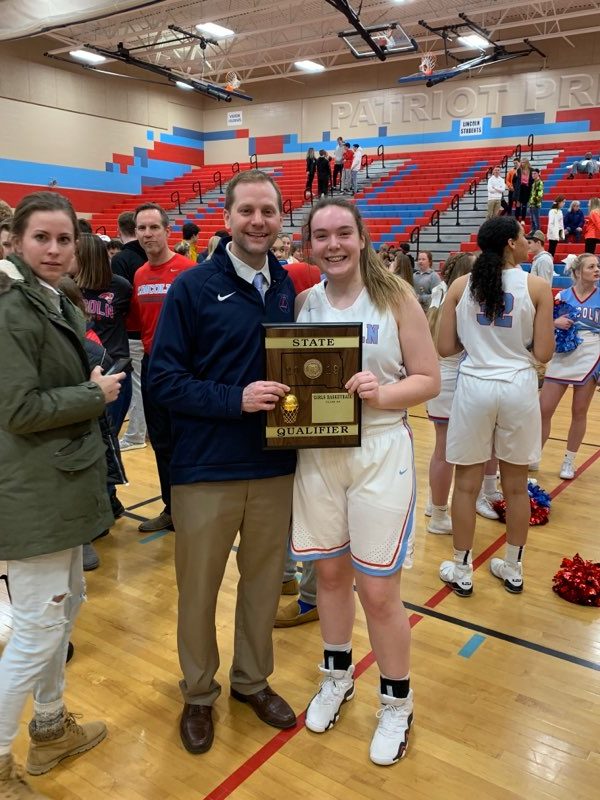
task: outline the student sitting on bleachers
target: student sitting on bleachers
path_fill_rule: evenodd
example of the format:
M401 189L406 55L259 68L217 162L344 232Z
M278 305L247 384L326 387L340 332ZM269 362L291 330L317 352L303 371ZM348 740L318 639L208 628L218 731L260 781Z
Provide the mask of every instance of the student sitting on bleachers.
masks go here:
M576 161L571 165L571 170L568 177L570 180L574 179L576 173L582 174L587 174L590 179L597 173L600 171L600 165L598 161L594 159L591 151L588 151L583 159Z
M570 205L568 210L564 215L564 227L565 239L569 236L575 236L575 242L580 242L585 219L583 211L581 209L580 203L578 200L574 200Z

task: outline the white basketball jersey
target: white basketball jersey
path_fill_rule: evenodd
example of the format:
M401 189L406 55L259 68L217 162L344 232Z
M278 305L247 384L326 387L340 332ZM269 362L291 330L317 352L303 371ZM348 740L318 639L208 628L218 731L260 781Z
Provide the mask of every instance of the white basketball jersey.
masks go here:
M312 286L296 321L313 323L328 322L342 323L361 322L363 327L362 370L369 370L376 376L381 385L395 383L406 376L399 340L397 323L391 310L381 311L372 303L365 287L350 307L343 309L338 309L331 306L325 292L325 282ZM363 428L379 425L383 426L396 424L405 416L405 412L398 410L382 410L370 408L365 402L362 411L362 420Z
M519 268L510 268L502 271L502 281L505 298L505 313L492 322L485 316L484 309L472 298L470 290L471 283L470 279L456 308L458 336L465 350L465 356L460 366L460 372L484 379L511 380L515 374L534 365L534 359L529 349L533 341L533 328L535 309L528 291L527 274Z

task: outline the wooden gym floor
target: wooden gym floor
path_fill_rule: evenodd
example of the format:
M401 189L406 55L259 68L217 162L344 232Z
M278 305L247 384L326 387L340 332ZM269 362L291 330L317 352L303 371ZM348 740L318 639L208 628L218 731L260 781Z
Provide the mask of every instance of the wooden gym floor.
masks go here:
M470 599L457 598L439 582L438 563L451 553L451 537L426 535L423 512L433 432L422 407L412 413L419 486L416 566L403 576L403 593L413 623L412 682L415 694L415 719L407 758L387 769L370 764L368 745L376 720L378 672L371 653L362 612L359 605L353 645L358 674L356 698L344 710L335 729L322 736L309 733L301 724L290 732L279 732L260 723L250 710L228 698L227 673L230 661L237 571L232 554L221 592L217 621L222 664L218 675L224 690L216 705L216 739L212 750L203 756L190 756L179 743L178 724L182 706L176 645L177 596L172 563L173 534L139 535L137 523L161 511L151 448L124 454L130 485L118 491L129 512L97 546L103 564L87 577L89 602L83 608L74 631L75 657L67 669L69 709L108 722L109 738L90 753L66 761L43 778L33 779L35 787L57 800L273 800L296 797L306 800L388 800L405 797L414 800L538 800L568 796L570 800L597 798L600 784L600 610L568 604L551 592L551 580L564 555L600 560L598 497L600 482L600 395L595 395L575 481L563 482L557 477L565 446L569 412L565 400L559 409L537 479L554 497L549 525L531 528L525 563L525 593L511 597L489 573L489 558L504 547L502 524L477 518L475 593ZM271 681L300 715L317 686L321 644L318 622L274 632L276 669ZM5 642L10 630L10 605L0 588L0 639ZM29 706L16 743L17 757L25 759Z

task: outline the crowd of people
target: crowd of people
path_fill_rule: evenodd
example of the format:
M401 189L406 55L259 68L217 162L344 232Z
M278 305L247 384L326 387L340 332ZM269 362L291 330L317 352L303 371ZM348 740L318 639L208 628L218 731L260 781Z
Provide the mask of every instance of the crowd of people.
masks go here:
M321 735L338 723L342 706L355 696L352 638L356 593L363 607L380 678L377 720L368 749L374 764L393 765L406 754L415 701L410 683L410 627L401 596L401 578L414 556L416 480L409 408L425 403L436 432L430 468L429 533L453 535L453 557L440 565L438 576L463 598L473 594L473 548L477 512L491 517L498 464L508 514L505 557L490 560L491 572L511 594L524 591L523 564L529 520L528 470L538 464L554 412L568 385L573 386L572 422L561 477L571 479L600 365L600 268L593 252L578 257L572 267L574 285L559 296L574 312L553 319L553 296L542 266L528 274L520 266L542 241L536 228L528 240L517 214L491 215L477 233L479 254L450 256L438 276L430 253L420 252L414 265L408 244L376 254L363 219L354 204L341 196L319 198L307 217L299 261L282 231L282 193L269 175L254 169L236 174L225 189L224 224L205 254L197 252L197 226L184 230L184 253L170 249L170 219L162 207L149 202L118 218L120 241L109 262L108 245L79 222L68 200L53 191L25 196L11 214L0 273L0 423L3 501L0 505L0 559L7 561L14 629L0 661L0 798L45 798L31 789L11 753L27 697L34 697L26 771L43 775L65 758L98 745L107 734L104 722L80 723L64 704L64 672L71 631L84 593L84 548L106 532L123 509L106 469L111 456L152 443L164 510L138 527L141 532L175 529L175 568L179 601L177 643L182 675L181 742L192 755L208 752L214 740L213 707L221 692L215 618L217 600L230 551L239 532L234 651L229 676L230 697L246 705L266 724L283 730L298 724L293 709L268 682L273 670L272 629L319 619L323 645L319 689L308 703L305 725ZM361 370L346 379L344 389L362 404L361 448L263 449L263 413L274 410L292 387L264 377L262 323L289 324L295 320L309 325L359 321L364 329ZM574 327L582 342L572 353L554 353L554 331ZM298 600L295 573L298 560L305 566ZM538 393L539 368L548 363L540 397ZM294 598L279 610L280 595ZM529 167L521 164L520 187Z

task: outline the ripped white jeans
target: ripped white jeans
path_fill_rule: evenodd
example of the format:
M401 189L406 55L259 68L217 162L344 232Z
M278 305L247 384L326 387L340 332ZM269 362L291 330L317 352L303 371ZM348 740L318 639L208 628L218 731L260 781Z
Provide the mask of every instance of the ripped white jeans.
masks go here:
M68 644L73 624L85 595L85 585L82 562L82 546L50 554L19 560L8 561L8 576L12 602L12 633L0 659L0 755L8 753L17 734L22 712L29 695L33 693L35 713L51 713L61 709L65 679L65 663Z

